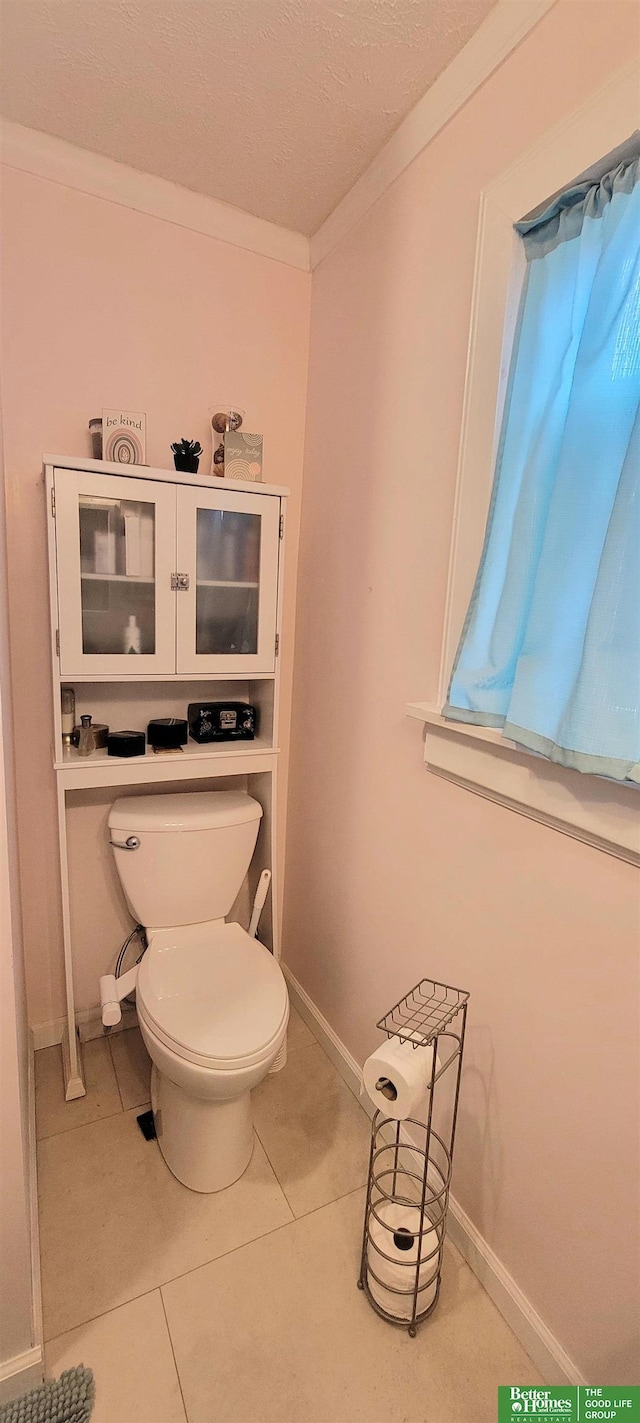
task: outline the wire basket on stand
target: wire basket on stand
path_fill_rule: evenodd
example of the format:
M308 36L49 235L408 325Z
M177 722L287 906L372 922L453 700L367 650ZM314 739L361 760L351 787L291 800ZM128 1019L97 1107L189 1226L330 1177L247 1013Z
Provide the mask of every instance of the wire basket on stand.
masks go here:
M418 1325L434 1311L439 1297L441 1273L469 994L465 991L424 978L376 1024L389 1037L411 1044L414 1049L433 1048L427 1094L426 1120L410 1117L399 1120L377 1109L373 1118L359 1285L375 1311L389 1322L407 1328L410 1336L415 1337Z

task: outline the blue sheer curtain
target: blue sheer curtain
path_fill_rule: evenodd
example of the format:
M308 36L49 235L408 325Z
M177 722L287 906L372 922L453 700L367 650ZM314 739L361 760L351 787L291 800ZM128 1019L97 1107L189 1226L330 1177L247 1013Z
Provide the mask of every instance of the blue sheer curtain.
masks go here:
M545 213L517 226L526 247L527 267L483 553L451 680L444 717L502 728L505 736L566 766L620 780L640 781L640 198L638 138L632 154L596 182L582 183L558 197Z

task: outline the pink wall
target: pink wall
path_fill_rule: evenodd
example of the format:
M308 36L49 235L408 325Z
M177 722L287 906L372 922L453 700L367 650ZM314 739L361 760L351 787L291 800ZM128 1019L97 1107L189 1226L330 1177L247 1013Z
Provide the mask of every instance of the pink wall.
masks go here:
M2 337L10 590L25 940L30 1022L48 1022L64 1014L54 789L50 747L50 679L44 497L41 479L42 453L90 454L86 422L106 405L147 411L148 461L158 467L171 467L170 442L182 436L199 437L208 455L207 408L217 398L237 398L247 410L247 426L265 433L265 478L291 487L283 658L283 769L286 778L297 546L307 370L310 275L174 225L15 170L3 170L4 283ZM281 799L283 839L285 795Z
M0 1081L2 1093L2 1127L0 1132L0 1404L41 1380L42 1372L37 1366L14 1380L17 1359L38 1344L42 1326L38 1316L39 1280L32 1277L33 1242L30 1194L36 1183L30 1179L31 1167L29 1152L30 1109L28 1088L29 1050L19 879L13 725L12 721L4 501L4 461L0 428ZM10 1375L5 1381L1 1376L3 1364Z
M628 865L425 773L420 726L405 716L406 702L435 698L465 369L479 192L555 123L583 102L639 47L636 4L561 1L314 273L303 518L300 553L285 916L284 959L339 1036L360 1063L379 1039L373 1025L382 1012L425 973L469 988L473 997L453 1193L577 1366L595 1383L629 1380L635 1367L631 1338L637 1313L637 1262L631 1243L637 1204L633 1163L637 1142L637 873Z

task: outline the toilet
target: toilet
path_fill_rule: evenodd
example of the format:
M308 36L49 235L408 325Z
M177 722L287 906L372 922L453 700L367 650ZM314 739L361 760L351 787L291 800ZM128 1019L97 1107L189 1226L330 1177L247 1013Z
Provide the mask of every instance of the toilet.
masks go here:
M111 846L127 904L136 921L145 927L148 945L140 964L136 982L137 1010L141 1033L152 1061L152 1106L159 1148L173 1175L190 1189L206 1193L223 1189L241 1176L252 1157L253 1133L250 1093L270 1069L285 1039L289 1013L288 992L283 974L273 955L238 924L226 920L250 866L262 814L260 803L244 792L210 791L122 798L113 803L108 818Z

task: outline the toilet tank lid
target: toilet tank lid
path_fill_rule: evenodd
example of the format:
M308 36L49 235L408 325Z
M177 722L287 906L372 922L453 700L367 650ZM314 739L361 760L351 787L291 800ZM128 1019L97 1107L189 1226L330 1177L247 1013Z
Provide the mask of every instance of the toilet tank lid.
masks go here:
M260 819L263 813L261 805L245 792L219 792L176 793L124 798L114 801L108 816L109 828L131 833L143 830L147 832L175 832L228 827Z

